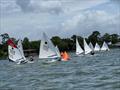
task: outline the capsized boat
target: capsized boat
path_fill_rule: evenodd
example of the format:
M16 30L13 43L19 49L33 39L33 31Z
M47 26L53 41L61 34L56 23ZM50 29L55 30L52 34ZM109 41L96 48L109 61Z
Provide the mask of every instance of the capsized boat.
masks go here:
M109 51L110 50L106 42L104 40L104 42L101 48L101 51Z
M39 59L50 59L47 61L52 62L57 61L61 58L60 57L57 53L57 51L55 47L51 41L45 33L43 33L43 37L40 44L39 57Z
M83 54L84 51L79 44L77 37L76 40L76 55L78 55L78 56L82 54Z

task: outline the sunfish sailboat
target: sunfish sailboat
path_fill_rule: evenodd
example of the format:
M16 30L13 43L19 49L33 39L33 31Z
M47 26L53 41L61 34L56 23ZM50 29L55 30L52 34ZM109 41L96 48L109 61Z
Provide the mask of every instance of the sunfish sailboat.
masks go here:
M100 51L100 47L97 42L94 49L94 51Z
M77 37L76 40L76 55L80 55L84 52L80 45L79 44Z
M85 39L84 40L84 54L88 54L91 53L92 50L87 43Z
M51 41L44 32L43 34L43 39L41 41L39 54L39 58L42 59L50 59L50 62L52 62L56 61L60 59L59 55L58 55L56 50L55 47Z
M27 63L32 63L34 62L27 59L26 58L23 51L22 41L20 40L18 40L17 46L20 51L22 56L24 60L26 60Z
M24 57L22 52L21 51L21 47L18 46L20 45L15 46L14 44L14 46L10 44L8 46L8 51L9 57L8 55L9 59L10 60L16 62L17 64L26 63L26 58ZM13 41L8 41L11 42Z
M104 42L101 48L101 51L109 51L110 50L108 46L105 41Z
M25 60L26 60L23 50L22 41L20 40L18 40L17 46L19 50L20 51L22 56L24 59Z
M92 43L90 41L89 46L92 50L93 52L94 50L94 48Z

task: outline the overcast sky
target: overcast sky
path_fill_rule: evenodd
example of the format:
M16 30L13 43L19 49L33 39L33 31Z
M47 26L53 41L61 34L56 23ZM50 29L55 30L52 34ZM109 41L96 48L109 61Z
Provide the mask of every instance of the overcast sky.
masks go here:
M11 35L10 36L23 39L21 38L27 37L31 39L32 40L38 40L41 38L42 34L43 31L47 33L49 37L58 35L62 37L69 37L73 35L73 34L80 35L86 37L96 30L101 32L103 34L107 32L108 33L115 33L120 34L120 0L0 0L0 33L6 33L6 32Z

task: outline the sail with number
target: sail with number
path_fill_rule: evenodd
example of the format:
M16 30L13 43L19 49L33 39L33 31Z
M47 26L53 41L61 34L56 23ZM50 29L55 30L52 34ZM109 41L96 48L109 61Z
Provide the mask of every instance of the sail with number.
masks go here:
M101 48L102 51L107 51L108 50L109 51L110 50L106 42L104 40L104 42Z
M84 53L87 54L91 52L92 50L87 43L85 39L84 40Z
M83 53L84 52L80 45L79 44L77 37L76 39L76 55L79 55Z
M100 47L97 42L94 49L94 51L100 51Z
M55 47L51 41L44 32L43 34L43 40L42 38L40 46L39 57L40 59L49 58L55 58L59 57L57 54Z

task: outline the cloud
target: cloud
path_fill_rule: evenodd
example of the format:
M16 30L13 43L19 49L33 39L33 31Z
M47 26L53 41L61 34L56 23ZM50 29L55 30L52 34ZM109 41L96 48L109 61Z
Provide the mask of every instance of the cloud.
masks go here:
M22 12L37 13L35 12L40 13L46 13L57 14L61 14L65 13L68 14L81 10L86 9L100 4L110 1L108 0L91 0L93 1L89 0L79 0L73 1L75 0L68 0L70 1L66 0L11 0L13 1L7 0L1 0L2 4L1 2L0 7L2 7L1 11L2 9L2 12L4 8L6 10L3 12L12 12L13 10L13 9L17 12L21 11L20 10L20 8ZM14 13L15 15L15 12Z
M16 4L20 7L23 12L30 12L34 10L34 9L30 4L30 0L16 0Z
M120 0L112 0L110 1L116 4L120 5Z
M22 38L26 36L30 38L32 40L36 39L40 39L41 35L41 32L44 31L50 36L61 35L59 36L65 37L69 37L74 34L81 35L85 36L91 34L92 31L97 30L101 32L102 33L108 32L113 33L111 32L115 33L119 32L120 33L119 29L120 23L119 19L120 15L120 11L118 10L118 6L115 6L117 5L111 2L113 1L105 0L68 0L70 1L66 0L12 0L11 2L8 0L0 0L2 1L2 5L1 3L0 6L2 6L1 11L2 9L2 14L5 13L3 17L0 17L1 21L0 20L1 24L0 27L3 33L4 32L8 32L11 36L18 37ZM9 15L8 13L9 11Z

